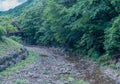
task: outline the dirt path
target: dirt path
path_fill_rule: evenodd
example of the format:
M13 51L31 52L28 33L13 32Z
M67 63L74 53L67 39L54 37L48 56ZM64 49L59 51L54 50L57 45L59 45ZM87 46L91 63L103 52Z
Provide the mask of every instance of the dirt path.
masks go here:
M37 53L38 60L35 64L31 64L27 66L23 67L25 68L18 72L15 72L15 74L6 79L7 78L3 79L2 84L12 84L12 81L15 81L19 79L23 79L27 81L28 83L29 84L77 84L79 83L75 83L76 79L81 78L88 82L92 84L115 84L114 81L109 78L99 70L99 69L96 65L96 64L90 61L86 61L82 59L73 57L69 57L65 55L62 51L63 50L59 50L54 48L34 47L33 46L31 47L27 47L28 50L31 50Z

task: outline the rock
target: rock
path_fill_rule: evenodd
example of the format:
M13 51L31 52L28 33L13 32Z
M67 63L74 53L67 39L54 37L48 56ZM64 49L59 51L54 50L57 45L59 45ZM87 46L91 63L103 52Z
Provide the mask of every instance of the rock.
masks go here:
M0 71L6 70L4 69L6 68L5 65L0 65Z
M18 54L19 53L14 53L13 56L13 58L17 58Z
M13 58L12 61L15 65L17 62L15 58Z
M64 81L57 80L55 83L56 84L65 84Z
M20 62L22 59L18 57L15 59L16 63Z
M120 84L120 80L118 80L117 79L116 84Z
M5 60L5 58L4 57L0 57L0 64L3 64Z
M23 60L23 56L21 55L19 55L18 58L22 60Z
M11 66L15 64L11 61L9 61L9 65Z
M9 61L6 60L5 64L6 68L9 66L10 66Z
M34 73L30 72L28 72L28 76L31 77L35 76L34 75Z
M69 77L68 80L70 82L74 81L75 79L71 77Z
M12 60L12 56L6 56L6 59L4 59L9 61Z
M120 67L120 62L117 62L116 65L116 67L119 71Z

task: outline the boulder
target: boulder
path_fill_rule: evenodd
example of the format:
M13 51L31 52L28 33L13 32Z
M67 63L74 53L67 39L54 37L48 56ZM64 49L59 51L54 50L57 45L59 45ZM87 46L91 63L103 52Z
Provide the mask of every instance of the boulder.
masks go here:
M3 64L5 62L5 58L0 56L0 64Z
M26 59L29 54L29 53L26 48L21 48L19 53L17 50L16 52L14 52L16 51L12 52L6 56L4 57L0 56L0 71L2 71L8 67L17 63L21 61L22 60Z
M0 65L0 71L1 71L5 70L6 66L4 65Z

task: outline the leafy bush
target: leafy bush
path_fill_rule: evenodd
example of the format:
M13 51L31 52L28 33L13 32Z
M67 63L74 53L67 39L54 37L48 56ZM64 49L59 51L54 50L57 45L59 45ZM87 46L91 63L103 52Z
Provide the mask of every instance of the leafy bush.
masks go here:
M105 42L104 42L106 53L107 53L112 56L120 53L120 23L119 25L120 21L120 16L116 18L112 24L112 27L106 29L105 34L106 34L105 37Z
M19 43L22 43L22 37L14 36L10 36L9 38Z
M18 29L9 23L5 23L5 29L11 32L16 32L17 30Z
M29 84L27 80L23 79L18 79L13 83L16 84Z
M110 59L116 54L120 53L120 33L119 35L120 29L120 24L119 26L120 20L120 4L120 0L39 0L34 0L31 5L28 6L20 16L21 17L17 17L17 18L21 24L21 28L26 32L25 37L27 42L33 44L42 44L52 46L50 45L59 46L63 46L75 52L79 51L82 55L98 59L97 58L101 57L100 59L106 61ZM9 27L14 29L12 25L11 27L7 18L9 17L3 18L7 21L0 22L5 25L7 29Z
M5 28L1 26L0 27L0 37L1 39L2 35L4 35L6 32Z

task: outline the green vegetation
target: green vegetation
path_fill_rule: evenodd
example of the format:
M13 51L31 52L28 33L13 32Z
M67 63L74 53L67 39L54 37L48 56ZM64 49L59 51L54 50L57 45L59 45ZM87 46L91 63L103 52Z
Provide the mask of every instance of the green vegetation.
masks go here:
M2 37L6 32L6 31L1 25L0 28L0 39L2 39Z
M71 50L72 52L81 54L84 56L97 59L99 58L100 61L107 61L112 58L117 54L119 54L120 50L120 33L119 35L120 27L120 23L119 25L120 19L120 1L118 0L32 0L28 0L28 2L27 2L22 5L21 5L14 9L2 13L4 16L6 13L6 17L10 16L15 18L13 19L20 23L18 28L22 28L25 32L25 34L24 39L25 39L27 43L34 44L40 44L50 46L62 46L66 48ZM24 10L22 11L14 12L18 10ZM6 23L5 25L9 27ZM2 24L4 23L3 21Z
M3 37L1 42L0 40L0 56L5 56L7 52L15 50L18 50L19 51L22 46L22 45L13 40L12 40L8 38L4 37Z
M19 43L22 43L22 37L18 36L10 36L9 38Z
M119 5L119 0L69 0L64 0L66 1L60 0L48 0L42 1L35 0L29 5L29 9L27 9L19 16L18 17L20 23L21 21L21 28L25 31L26 39L27 42L33 44L41 44L49 46L63 46L68 49L72 50L72 52L81 54L85 56L97 59L100 58L101 61L107 61L112 58L114 58L114 55L119 54L120 50L120 39L119 41L120 36L119 32L120 28L119 21L120 23L119 16L120 12Z
M4 16L0 16L0 23L1 21L0 26L6 30L7 31L13 32L18 30L17 29L12 23L13 19L12 20L13 17L9 15L2 15Z
M68 84L89 84L89 83L84 81L79 78L75 78L74 80L74 77L71 73L70 75L66 75L63 77L59 79L56 80L68 81Z
M14 82L12 83L15 84L29 84L27 80L21 79L18 80L18 79Z
M109 65L112 69L116 69L116 65L115 64L111 64Z
M34 64L37 60L36 54L34 52L30 52L30 53L29 57L25 60L24 60L17 64L8 68L4 71L0 73L0 77L6 77L6 78L13 74L14 74L15 71L19 71L23 69L24 67L29 65L30 64Z

